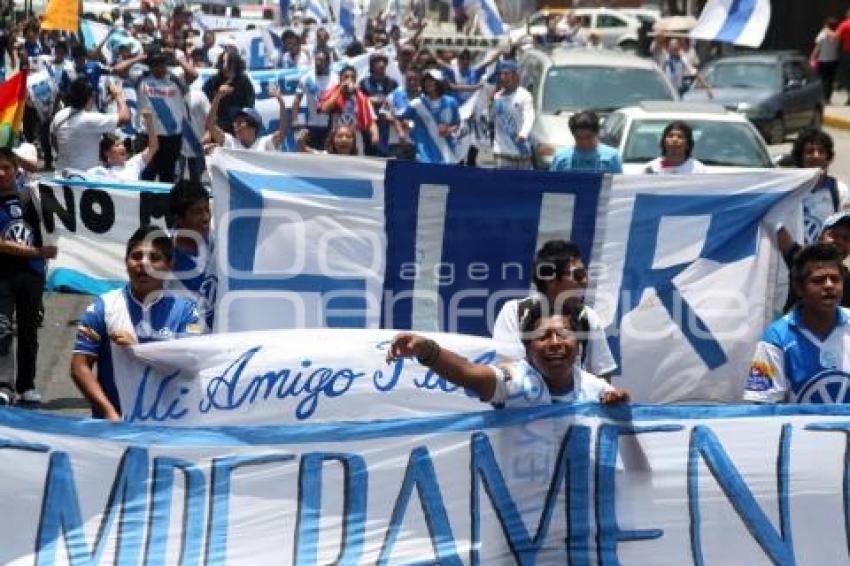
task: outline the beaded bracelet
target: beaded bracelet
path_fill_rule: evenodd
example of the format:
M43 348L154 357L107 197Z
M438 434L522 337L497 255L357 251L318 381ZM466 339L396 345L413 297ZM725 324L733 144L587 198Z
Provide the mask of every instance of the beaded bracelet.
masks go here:
M441 348L436 341L429 339L424 341L424 343L428 348L425 354L417 356L417 361L424 366L430 367L438 360L441 350Z

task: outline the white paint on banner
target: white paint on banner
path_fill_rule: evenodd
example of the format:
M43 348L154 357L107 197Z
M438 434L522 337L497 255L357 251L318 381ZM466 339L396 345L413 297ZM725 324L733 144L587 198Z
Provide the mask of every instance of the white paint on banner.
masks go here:
M570 194L544 193L541 201L540 218L538 228L537 244L535 249L539 250L545 242L556 239L565 240L570 240L572 235L572 224L569 219L574 218L575 196Z
M415 259L418 271L413 290L413 302L411 319L413 328L433 331L439 328L439 320L434 320L434 313L440 310L434 308L435 301L439 301L439 275L438 270L442 260L446 210L449 191L448 185L424 184L420 186L416 235Z

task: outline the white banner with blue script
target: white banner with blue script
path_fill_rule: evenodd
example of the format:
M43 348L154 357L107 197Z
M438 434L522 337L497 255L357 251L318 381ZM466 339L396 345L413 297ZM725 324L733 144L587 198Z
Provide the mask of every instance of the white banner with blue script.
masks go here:
M466 412L482 408L477 397L447 382L411 358L386 364L387 346L396 332L391 330L324 329L294 329L273 331L220 334L144 344L122 349L114 347L115 380L125 421L156 425L193 426L245 424L272 424L358 421ZM441 344L479 363L496 363L497 355L490 339L453 334L433 334Z
M99 294L124 284L126 277L124 259L126 243L131 234L142 225L151 224L166 226L170 185L145 182L128 183L83 178L57 179L41 181L31 189L41 217L44 240L60 248L56 259L48 262L48 289L61 289L92 294Z
M326 155L281 154L219 149L208 162L213 185L217 247L218 300L216 308L216 329L227 331L317 327L376 328L379 324L386 249L384 225L384 161Z
M269 564L654 564L846 564L850 521L845 500L850 409L846 406L623 407L613 410L563 404L528 409L498 410L430 418L265 427L152 428L58 417L10 408L0 411L0 493L5 511L0 515L0 561L4 564Z
M618 177L604 222L605 242L591 275L595 288L593 303L606 328L609 344L622 372L617 384L631 391L635 399L654 402L705 401L738 402L758 339L786 300L788 277L774 243L776 228L782 224L799 233L802 225L801 197L813 187L819 172L812 170L785 171L692 176L684 183L674 176Z

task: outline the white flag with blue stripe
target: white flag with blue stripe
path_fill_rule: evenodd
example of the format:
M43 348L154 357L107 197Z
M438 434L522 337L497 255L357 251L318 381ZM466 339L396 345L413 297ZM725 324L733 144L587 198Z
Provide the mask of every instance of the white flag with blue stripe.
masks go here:
M497 5L494 0L478 0L479 18L479 30L482 35L489 37L503 35L507 33L507 27L504 23Z
M329 19L328 13L326 8L323 4L321 0L308 0L305 9L304 7L305 16L314 18L319 22L327 22Z
M762 44L771 16L770 0L709 0L702 12L697 24L689 35L694 39L723 42L750 47L758 47Z

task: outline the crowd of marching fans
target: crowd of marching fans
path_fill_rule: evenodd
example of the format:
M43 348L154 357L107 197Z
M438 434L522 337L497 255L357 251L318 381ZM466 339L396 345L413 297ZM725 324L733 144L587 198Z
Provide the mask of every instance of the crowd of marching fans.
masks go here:
M116 8L108 18L112 30L94 46L84 35L40 30L38 17L27 19L0 34L0 68L22 69L45 80L26 103L22 144L0 151L0 357L5 385L0 385L0 403L39 404L41 395L34 385L46 263L59 251L41 238L39 217L27 190L27 179L41 171L128 182L143 180L171 183L172 234L146 225L129 239L126 250L127 286L98 297L82 316L71 362L71 375L98 417L120 421L121 409L111 371L111 347L201 333L212 329L214 297L202 293L203 276L181 281L166 274L207 271L212 265L213 237L205 161L218 147L253 151L359 155L458 166L478 166L484 153L494 168L531 169L529 137L535 113L532 95L519 84L518 46L482 51L422 48L421 39L427 23L420 17L368 19L363 35L342 40L332 27L306 18L287 28L266 49L269 68L302 70L294 79L264 86L262 95L277 105L272 118L257 109L258 89L248 72L245 51L235 39L198 28L193 13L179 5L168 15L144 3L138 12ZM514 345L519 362L502 366L478 366L419 335L402 332L393 342L387 359L410 356L497 406L529 403L521 392L536 388L548 392L534 403L564 401L625 402L629 395L605 381L617 369L597 313L582 301L589 274L574 243L547 241L533 258L535 294L505 304L493 329L496 341ZM825 369L844 369L843 344L850 328L844 260L850 252L850 215L842 211L847 189L827 172L834 155L832 139L819 129L800 133L791 156L795 166L821 169L819 183L803 201L807 214L819 220L799 243L781 226L775 237L792 273L787 315L773 323L758 346L742 400L768 403L794 401L809 377ZM600 142L600 116L581 110L567 121L575 143L555 153L551 170L623 173L618 151ZM646 174L692 174L706 171L693 154L695 138L687 122L673 121L663 130L657 158L644 166ZM696 73L697 62L687 43L657 37L651 53L673 83ZM597 49L599 39L583 32L579 21L554 22L537 41ZM470 118L463 108L472 101L486 108L483 121ZM170 287L195 293L197 302L167 294Z

